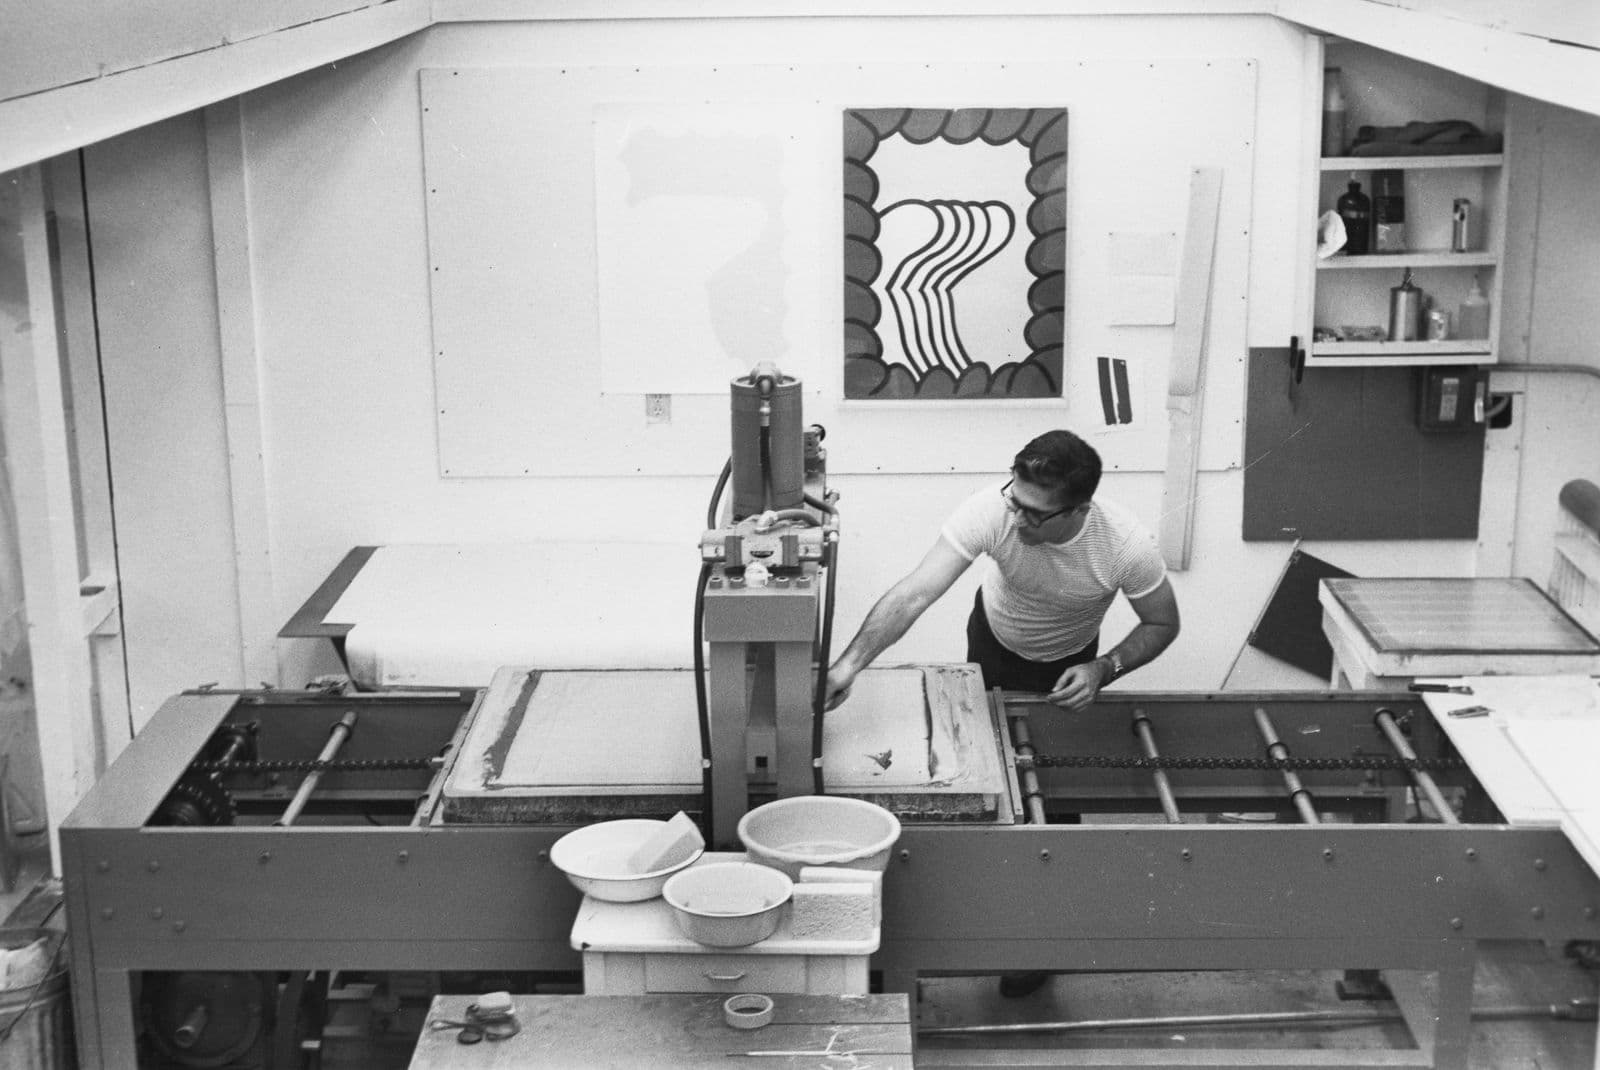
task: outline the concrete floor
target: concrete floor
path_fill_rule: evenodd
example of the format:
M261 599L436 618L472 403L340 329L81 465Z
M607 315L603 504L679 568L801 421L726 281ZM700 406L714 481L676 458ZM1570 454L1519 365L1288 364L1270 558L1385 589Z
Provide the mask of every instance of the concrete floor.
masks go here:
M921 985L921 1027L1094 1020L1311 1010L1370 1011L1378 1018L1394 1012L1392 1003L1340 1001L1336 989L1338 974L1308 971L1145 974L1068 974L1055 976L1043 990L1018 1000L1000 997L995 977L948 977L925 979ZM1479 1011L1509 1008L1540 1008L1542 1013L1475 1022L1470 1054L1470 1070L1590 1070L1595 1064L1597 1022L1590 1020L1557 1020L1541 1008L1597 998L1597 976L1556 949L1535 943L1510 942L1485 945L1478 965L1474 1006ZM1365 1050L1391 1052L1414 1047L1406 1028L1396 1020L1310 1026L1111 1028L1086 1031L974 1037L918 1037L919 1051L941 1067L960 1066L961 1055L1005 1048L1058 1049L1161 1049L1181 1060L1184 1052L1223 1049ZM412 1045L403 1028L370 1043L352 1042L360 1028L340 1028L343 1038L325 1049L324 1070L406 1070ZM578 992L576 985L552 983L537 989L546 995ZM402 1015L411 1023L421 1021L416 1015Z
M1018 1000L1000 997L994 978L936 978L922 982L922 1027L991 1023L1049 1022L1318 1010L1393 1012L1392 1003L1339 1000L1337 992L1338 973L1306 971L1145 974L1068 974L1055 976L1041 991ZM1173 1052L1203 1049L1406 1049L1414 1046L1402 1023L1391 1020L1371 1023L1305 1026L1202 1026L1124 1029L971 1037L922 1037L921 1051L961 1052L984 1048L1158 1048ZM1476 974L1474 1010L1556 1005L1597 998L1597 976L1555 948L1535 943L1509 942L1484 945ZM1533 1016L1475 1021L1470 1056L1472 1070L1587 1070L1595 1065L1597 1023L1555 1019L1543 1012Z

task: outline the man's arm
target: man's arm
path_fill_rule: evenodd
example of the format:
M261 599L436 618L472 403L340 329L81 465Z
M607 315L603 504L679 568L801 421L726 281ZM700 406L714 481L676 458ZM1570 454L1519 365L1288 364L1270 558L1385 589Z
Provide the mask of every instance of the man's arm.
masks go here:
M1069 668L1057 682L1056 687L1048 696L1048 701L1075 712L1085 708L1093 701L1101 687L1110 682L1113 675L1113 659L1121 662L1120 676L1155 659L1174 641L1180 630L1180 616L1174 592L1167 578L1157 588L1144 596L1129 600L1140 621L1112 650L1090 662Z
M918 565L884 594L873 607L855 636L829 669L825 709L831 710L844 701L856 676L887 648L900 639L925 610L946 592L971 563L941 536Z

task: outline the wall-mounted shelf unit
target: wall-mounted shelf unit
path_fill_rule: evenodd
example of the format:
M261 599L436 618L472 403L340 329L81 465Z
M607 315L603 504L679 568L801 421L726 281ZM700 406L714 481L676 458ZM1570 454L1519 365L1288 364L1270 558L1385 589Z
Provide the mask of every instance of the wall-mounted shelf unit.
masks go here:
M1495 267L1499 259L1493 254L1482 252L1455 253L1448 251L1424 251L1399 254L1374 254L1351 256L1341 255L1317 262L1318 271L1358 269L1413 268L1435 268L1472 266Z
M1385 360L1371 362L1377 364L1405 363L1410 364L1455 364L1484 363L1485 359L1494 356L1489 340L1451 340L1435 341L1423 340L1419 341L1395 341L1353 342L1331 341L1314 343L1314 354L1329 358L1356 358L1367 356L1409 358L1403 361ZM1356 361L1340 361L1353 366Z
M1310 295L1301 302L1311 322L1302 324L1308 367L1493 364L1497 359L1506 194L1506 156L1501 153L1346 155L1319 157L1312 164L1316 214L1334 209L1352 180L1375 201L1377 172L1400 172L1405 198L1405 250L1352 255L1341 251L1322 258L1311 248ZM1503 94L1487 86L1352 42L1328 42L1322 66L1340 69L1348 110L1343 142L1347 150L1362 125L1400 127L1409 122L1465 120L1505 141ZM1424 325L1420 340L1388 341L1390 289L1401 284L1408 271L1430 307L1449 314L1448 337L1429 339ZM1489 301L1489 325L1484 337L1460 338L1459 309L1476 280ZM1467 248L1453 252L1453 205L1462 197L1470 203ZM1312 87L1320 102L1322 84Z
M1503 153L1483 154L1472 154L1424 156L1355 156L1323 157L1320 162L1320 170L1337 172L1371 170L1420 169L1448 169L1498 167L1503 163Z

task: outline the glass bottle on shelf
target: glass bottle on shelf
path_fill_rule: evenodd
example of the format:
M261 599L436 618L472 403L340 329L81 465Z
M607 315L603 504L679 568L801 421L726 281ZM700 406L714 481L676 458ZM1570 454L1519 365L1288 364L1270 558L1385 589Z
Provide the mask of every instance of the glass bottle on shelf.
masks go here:
M1482 289L1478 275L1474 274L1470 290L1461 303L1457 317L1457 337L1464 339L1486 339L1489 333L1490 305L1486 295Z
M1373 222L1373 250L1378 253L1401 253L1406 252L1404 172L1396 170L1382 170L1374 172Z
M1336 157L1343 154L1345 137L1346 107L1343 95L1339 68L1326 68L1324 74L1321 140L1321 154L1325 157Z
M1336 203L1336 210L1344 226L1346 237L1344 249L1348 255L1364 255L1368 253L1372 214L1370 199L1362 192L1360 183L1352 177L1345 192Z

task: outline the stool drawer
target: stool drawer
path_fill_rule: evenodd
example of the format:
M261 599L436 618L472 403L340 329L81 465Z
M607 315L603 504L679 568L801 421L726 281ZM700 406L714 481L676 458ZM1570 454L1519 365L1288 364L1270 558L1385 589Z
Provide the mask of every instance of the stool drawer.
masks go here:
M645 959L645 991L649 993L698 992L722 992L803 993L807 991L807 976L805 956L765 956L726 954L646 954Z

